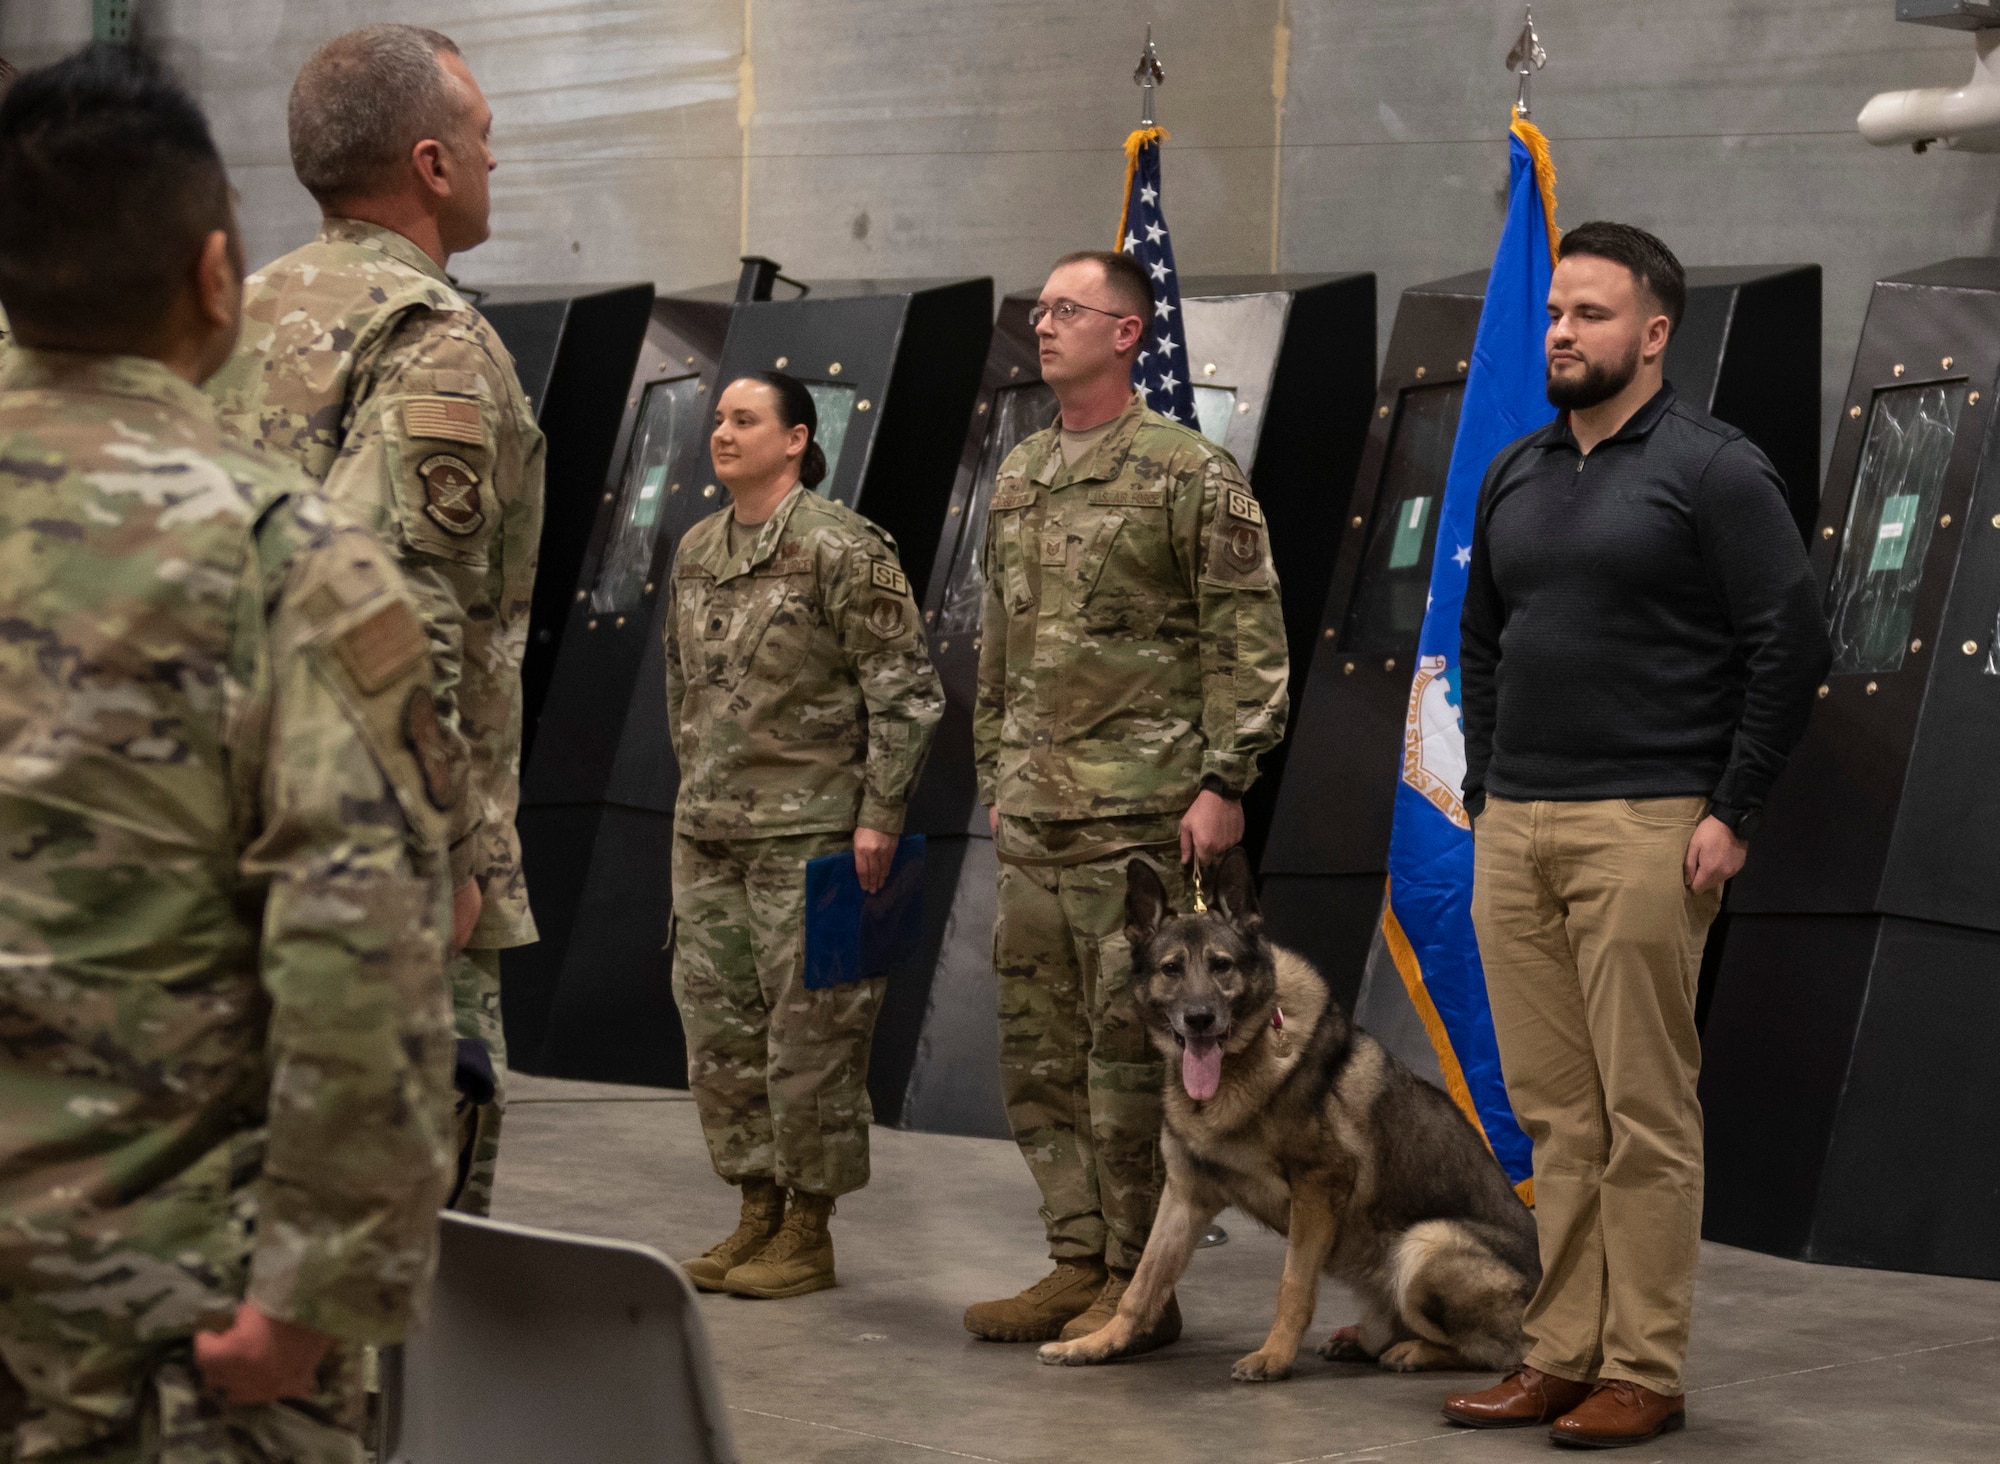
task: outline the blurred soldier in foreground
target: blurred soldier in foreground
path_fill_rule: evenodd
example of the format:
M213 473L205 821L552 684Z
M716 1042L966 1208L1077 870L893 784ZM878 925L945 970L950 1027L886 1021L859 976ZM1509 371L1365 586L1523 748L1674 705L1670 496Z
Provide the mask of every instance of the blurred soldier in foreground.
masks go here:
M975 735L978 779L1001 861L995 938L1004 1088L1011 1129L1040 1187L1053 1273L1016 1296L970 1307L965 1327L996 1342L1074 1339L1108 1324L1143 1252L1159 1199L1162 1069L1130 1000L1125 868L1136 854L1157 861L1172 899L1182 904L1181 864L1214 861L1243 837L1241 798L1257 777L1257 759L1281 740L1287 711L1287 656L1279 593L1260 508L1233 459L1197 433L1149 409L1132 387L1131 364L1156 314L1150 279L1130 255L1086 252L1059 259L1033 311L1043 378L1059 397L1060 421L1017 446L997 474L982 562L985 584ZM1171 1302L1141 1352L1177 1338L1181 1314Z
M10 332L4 308L0 308L0 369L4 369L10 342ZM0 97L3 97L18 74L16 70L4 57L0 57Z
M304 468L342 516L376 531L419 587L424 626L439 647L447 722L455 718L472 752L469 794L454 833L453 871L460 904L483 900L471 942L452 974L460 1050L461 1154L452 1207L487 1213L504 1107L505 1056L500 1015L499 950L535 940L515 828L521 731L520 676L542 520L543 442L505 346L445 277L447 258L487 238L490 110L452 40L431 30L376 24L333 39L310 58L291 91L289 122L294 169L326 215L317 239L253 275L246 289L244 334L235 358L209 387L225 429L245 444Z
M450 1011L444 974L450 910L441 841L461 753L432 714L430 650L396 564L365 531L327 527L292 469L227 449L197 385L225 360L238 335L242 267L224 172L198 108L135 51L101 44L19 81L0 107L0 290L19 338L0 385L0 951L0 1356L20 1386L0 1455L25 1460L358 1460L355 1344L397 1341L431 1273L449 1166Z
M734 381L718 397L711 446L714 470L734 503L691 528L677 550L664 635L669 726L682 777L675 810L673 984L688 1041L690 1080L716 1171L744 1192L738 1230L685 1267L697 1287L762 1298L797 1296L836 1284L829 1220L837 1196L863 1187L869 1176L868 1054L885 977L806 988L806 862L851 848L861 888L874 893L890 874L909 795L944 703L893 538L863 517L813 491L827 473L812 398L802 383L775 370Z

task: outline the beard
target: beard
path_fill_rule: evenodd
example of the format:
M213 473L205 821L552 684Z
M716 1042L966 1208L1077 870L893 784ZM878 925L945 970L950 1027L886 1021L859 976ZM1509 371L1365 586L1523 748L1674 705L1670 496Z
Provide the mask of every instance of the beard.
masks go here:
M1614 364L1593 361L1587 363L1583 374L1558 377L1551 368L1546 377L1546 397L1550 404L1562 410L1588 409L1608 400L1626 388L1635 377L1640 358L1636 345L1624 359Z

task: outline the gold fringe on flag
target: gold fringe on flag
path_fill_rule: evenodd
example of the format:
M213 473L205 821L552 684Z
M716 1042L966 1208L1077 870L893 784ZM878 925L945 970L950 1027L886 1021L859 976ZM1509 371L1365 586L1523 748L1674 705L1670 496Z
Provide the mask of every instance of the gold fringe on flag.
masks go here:
M1126 166L1121 201L1121 212L1113 246L1114 250L1122 250L1126 230L1132 182L1137 170L1140 151L1148 144L1163 143L1170 139L1170 133L1164 127L1150 126L1136 129L1130 133L1124 143Z
M1559 252L1560 232L1555 222L1556 205L1556 174L1548 140L1538 127L1516 110L1509 129L1512 135L1520 139L1531 153L1538 189L1544 207L1551 261L1555 261Z

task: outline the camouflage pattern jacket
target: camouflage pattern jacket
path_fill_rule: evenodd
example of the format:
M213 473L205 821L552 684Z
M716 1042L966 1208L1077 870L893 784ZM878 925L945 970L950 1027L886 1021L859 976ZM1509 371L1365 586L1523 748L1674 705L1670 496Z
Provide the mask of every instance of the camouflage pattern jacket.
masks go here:
M1204 783L1239 797L1257 777L1257 759L1281 740L1287 714L1287 653L1279 591L1260 508L1231 456L1198 434L1148 409L1137 393L1110 430L1077 465L1062 464L1055 426L1025 439L997 474L983 553L985 591L974 729L980 798L1011 817L1063 821L1184 811Z
M0 963L0 1352L37 1407L20 1438L24 1455L80 1445L128 1423L151 1351L227 1320L244 1294L265 1312L359 1342L396 1340L435 1263L436 1211L448 1181L452 1021L442 964L449 925L443 814L429 794L427 767L452 759L434 712L428 646L395 562L366 532L329 525L287 470L224 448L205 398L155 361L17 351L0 381Z
M334 507L377 533L397 552L420 593L426 628L438 645L447 702L471 748L470 796L455 834L455 874L480 877L486 902L471 944L484 950L526 944L535 938L515 830L521 735L520 678L542 521L544 443L503 343L430 258L399 233L352 220L328 220L315 240L254 274L246 284L244 332L235 358L207 386L225 430L242 443L295 463L320 483Z
M729 554L729 508L700 521L681 541L672 572L672 598L664 628L669 723L681 778L675 816L676 833L698 838L762 837L851 830L858 824L889 834L901 833L907 800L943 709L943 695L891 536L845 506L796 485L738 556Z

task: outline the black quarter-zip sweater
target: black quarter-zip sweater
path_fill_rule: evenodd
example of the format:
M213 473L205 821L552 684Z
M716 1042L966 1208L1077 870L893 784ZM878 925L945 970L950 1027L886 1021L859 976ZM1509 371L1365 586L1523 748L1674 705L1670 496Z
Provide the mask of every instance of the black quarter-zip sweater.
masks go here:
M1490 465L1480 492L1462 620L1461 699L1467 759L1463 802L1476 814L1489 794L1520 800L1588 800L1706 794L1726 823L1760 809L1805 725L1830 659L1829 636L1805 553L1774 468L1741 432L1687 406L1666 385L1619 430L1584 456L1566 415L1504 449Z

